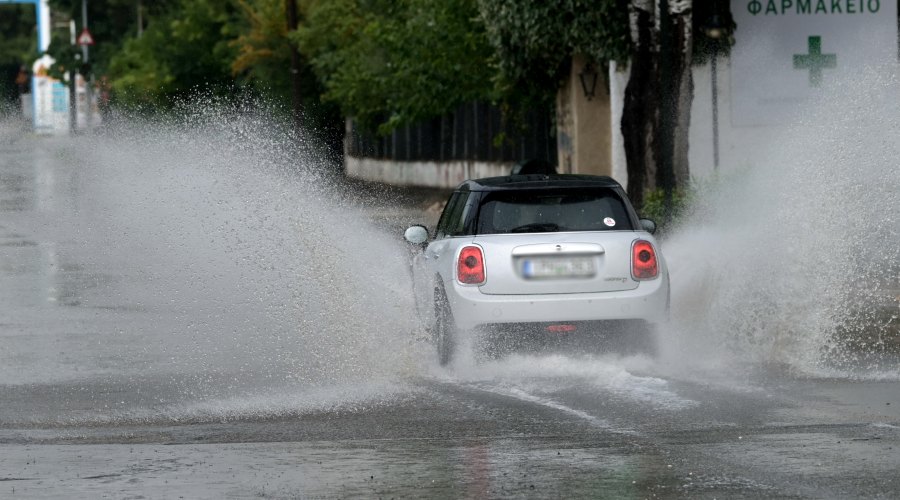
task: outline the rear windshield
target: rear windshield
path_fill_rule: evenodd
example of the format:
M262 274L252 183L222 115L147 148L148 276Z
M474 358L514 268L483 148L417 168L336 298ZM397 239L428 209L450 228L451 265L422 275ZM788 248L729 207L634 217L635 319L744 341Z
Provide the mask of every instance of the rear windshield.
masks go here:
M477 224L477 234L483 234L584 231L634 230L624 202L614 190L604 188L585 189L499 191L488 193L483 199L480 207Z

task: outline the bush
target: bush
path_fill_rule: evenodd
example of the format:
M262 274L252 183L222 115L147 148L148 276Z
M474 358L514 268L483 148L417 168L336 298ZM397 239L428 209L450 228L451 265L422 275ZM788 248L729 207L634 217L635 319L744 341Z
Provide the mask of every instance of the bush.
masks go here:
M642 218L647 218L656 222L661 234L665 234L668 228L673 226L684 216L688 214L688 209L695 197L697 190L693 187L679 188L673 191L670 204L667 207L666 200L666 193L661 187L645 193L643 206L638 210Z

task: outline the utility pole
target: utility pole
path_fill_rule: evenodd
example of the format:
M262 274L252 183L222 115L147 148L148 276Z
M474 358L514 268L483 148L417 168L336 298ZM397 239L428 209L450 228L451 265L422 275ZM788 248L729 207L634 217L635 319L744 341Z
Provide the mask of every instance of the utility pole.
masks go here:
M68 70L69 82L69 134L73 135L77 133L77 93L76 80L78 72L75 63ZM74 19L69 19L70 37L70 42L73 47L76 43L76 28ZM74 54L75 59L78 59L78 53Z
M301 102L302 94L300 75L300 55L296 46L290 42L291 50L291 65L290 69L291 77L291 94L292 100L291 117L294 128L296 132L300 131L302 106ZM289 34L297 30L298 24L298 19L297 4L296 0L285 0L286 4L287 30Z
M81 44L83 66L86 70L82 76L85 83L85 96L86 100L85 123L85 129L89 130L92 124L92 87L93 81L92 73L89 69L89 46L86 44ZM82 22L83 30L88 30L87 0L82 0Z

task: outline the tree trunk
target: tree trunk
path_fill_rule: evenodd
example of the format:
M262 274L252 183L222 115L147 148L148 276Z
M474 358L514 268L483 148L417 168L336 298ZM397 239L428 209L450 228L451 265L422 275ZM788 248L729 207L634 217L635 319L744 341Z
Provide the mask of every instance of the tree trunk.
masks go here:
M669 0L668 10L669 20L668 24L669 36L662 38L669 41L665 45L668 49L671 63L670 78L662 79L663 84L670 81L664 94L668 96L669 104L662 115L669 123L671 146L667 153L671 159L668 182L660 185L665 189L674 189L680 186L686 186L690 181L688 152L689 148L689 130L693 92L693 83L691 67L692 57L692 36L693 28L692 21L691 2Z
M651 145L654 139L659 106L656 95L653 91L653 82L657 69L657 60L655 53L653 35L655 22L652 8L649 10L636 6L639 2L633 2L630 11L631 35L633 46L630 63L630 76L625 91L621 127L623 136L628 176L628 194L635 206L639 207L643 205L643 194L649 178L647 174L655 165L655 159Z
M302 94L300 68L301 64L299 51L296 45L291 42L291 63L290 67L291 79L292 113L292 121L296 132L299 131L301 126L302 106ZM299 21L298 18L297 0L285 0L287 28L288 34L297 30Z
M693 87L690 68L692 47L691 0L631 0L629 6L631 37L633 44L630 64L631 72L625 93L621 129L623 133L628 175L628 193L636 207L642 207L645 191L661 188L665 191L668 204L675 187L689 182L688 149L688 133Z

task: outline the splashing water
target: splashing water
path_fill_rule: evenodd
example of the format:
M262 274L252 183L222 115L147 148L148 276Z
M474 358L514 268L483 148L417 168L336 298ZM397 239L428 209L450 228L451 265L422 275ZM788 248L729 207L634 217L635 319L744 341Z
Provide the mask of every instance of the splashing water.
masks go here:
M317 405L333 407L338 393L349 403L391 397L428 356L416 341L405 249L397 239L372 225L363 207L350 200L311 141L298 140L272 120L257 102L232 105L201 99L182 109L179 120L114 119L104 133L79 138L17 139L32 149L35 192L30 210L36 259L48 269L45 282L29 288L48 297L24 305L29 315L17 318L31 331L61 343L48 349L48 340L31 339L33 351L0 369L4 384L71 383L90 378L127 386L130 394L146 392L149 399L136 402L143 408L176 405L160 412L175 415L217 413L232 416L275 408L278 414ZM230 404L243 394L270 400L270 404ZM12 142L14 134L8 126L2 132Z
M801 374L820 376L853 376L900 379L897 361L900 269L900 144L896 140L900 131L900 83L896 67L872 69L864 75L845 75L812 100L821 106L803 112L785 132L770 137L769 147L750 160L752 166L723 175L700 193L692 212L665 245L673 281L673 321L666 333L669 363L735 371L746 365L776 364Z
M437 375L445 377L450 376L451 380L492 391L514 392L520 396L524 394L543 395L578 387L590 394L600 391L606 397L621 398L670 409L680 409L692 406L694 402L679 396L672 390L667 381L647 374L653 371L653 361L647 356L623 356L613 353L601 355L567 355L557 354L535 355L511 355L501 360L484 361L475 365L468 360L458 360L455 371Z

